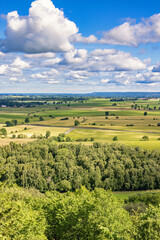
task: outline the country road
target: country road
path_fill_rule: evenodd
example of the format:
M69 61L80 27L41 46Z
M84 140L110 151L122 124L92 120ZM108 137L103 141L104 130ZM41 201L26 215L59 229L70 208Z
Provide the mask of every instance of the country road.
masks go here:
M160 132L152 132L144 131L128 130L112 129L103 128L91 127L79 127L75 126L77 127L65 126L53 126L49 125L33 124L28 124L26 125L33 126L37 126L46 127L61 128L71 128L66 132L64 133L67 134L72 131L76 129L81 129L96 130L100 130L113 131L124 132L128 132L143 133L147 133L160 134Z

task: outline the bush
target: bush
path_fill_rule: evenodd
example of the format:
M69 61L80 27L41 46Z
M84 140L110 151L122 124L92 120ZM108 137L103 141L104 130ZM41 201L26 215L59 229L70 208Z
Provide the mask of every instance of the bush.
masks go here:
M12 139L15 139L16 137L16 135L14 133L12 136Z
M39 118L39 121L43 121L44 119L41 115Z
M107 116L109 116L109 111L106 111L105 114Z
M17 138L21 138L22 139L27 138L27 135L25 134L18 134Z
M80 125L80 122L77 120L75 120L74 125L76 126Z
M118 137L116 136L114 136L113 139L113 141L118 141Z
M29 123L30 121L28 117L25 118L25 123Z
M147 136L143 136L142 139L142 141L149 141L149 137Z
M7 127L13 126L13 123L10 121L6 121L5 123Z

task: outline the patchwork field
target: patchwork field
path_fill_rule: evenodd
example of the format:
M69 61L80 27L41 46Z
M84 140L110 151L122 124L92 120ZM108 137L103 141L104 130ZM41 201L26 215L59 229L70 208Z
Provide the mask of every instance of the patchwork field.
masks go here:
M115 136L116 136L118 142L132 146L140 146L146 148L152 149L156 148L160 150L160 99L118 99L118 100L102 98L87 98L82 101L82 100L73 99L72 101L66 100L60 101L56 100L54 102L50 100L44 101L39 101L41 105L38 104L38 100L34 101L35 105L30 107L10 107L0 108L0 120L1 128L6 128L7 132L7 136L0 139L0 144L6 144L12 141L25 142L34 140L31 136L41 134L45 136L46 131L50 132L51 136L57 136L62 133L67 133L68 137L75 141L78 139L88 139L88 143L85 142L87 145L92 137L96 141L112 143ZM17 125L9 127L6 127L6 121L13 121L17 120ZM18 134L26 134L25 139L17 139ZM142 141L143 135L148 137L147 141ZM26 101L27 104L32 103L28 98ZM11 139L14 133L16 139ZM79 124L75 127L75 121ZM29 123L25 122L28 117ZM18 99L18 103L20 103L21 99Z

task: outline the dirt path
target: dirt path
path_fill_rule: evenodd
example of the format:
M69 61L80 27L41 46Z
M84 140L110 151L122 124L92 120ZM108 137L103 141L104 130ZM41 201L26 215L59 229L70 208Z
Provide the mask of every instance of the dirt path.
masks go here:
M150 132L144 131L128 130L112 129L103 128L91 127L79 127L63 126L53 126L49 125L33 124L27 124L30 126L37 126L46 127L61 128L71 128L64 134L67 134L75 129L84 129L99 130L113 131L116 132L114 131L121 132L128 132L143 133L147 133L160 134L160 132Z

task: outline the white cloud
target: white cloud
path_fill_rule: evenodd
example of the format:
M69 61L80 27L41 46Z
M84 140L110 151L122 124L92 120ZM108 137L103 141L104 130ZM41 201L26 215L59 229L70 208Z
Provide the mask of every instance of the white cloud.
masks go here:
M78 64L76 63L80 64L78 63L84 63L85 59L86 61L87 54L87 50L83 49L75 49L75 50L68 52L64 54L64 62L67 63L71 63Z
M103 38L98 42L102 43L123 45L132 46L137 46L142 43L144 44L149 43L151 43L160 42L160 13L152 16L151 17L142 19L140 22L135 24L130 21L127 21L120 25L110 30L103 33Z
M32 74L31 77L33 79L43 79L47 78L47 76L40 73L34 73L36 74Z
M8 69L8 65L2 64L4 65L0 65L0 75L2 75L6 74L6 73Z
M34 58L32 59L36 58L34 59L47 58L54 58L56 54L51 52L47 52L47 53L32 54L26 54L23 56L30 59Z
M51 59L53 58L49 59L48 59L42 62L41 65L45 67L52 67L56 64L62 61L62 59L57 57L55 58Z
M71 66L72 70L86 70L90 72L97 72L118 71L131 71L142 70L146 68L146 64L138 58L134 57L129 53L112 49L97 49L89 53L88 54L86 50L80 49L79 50L75 50L64 54L64 59L61 63Z
M105 84L109 82L111 80L107 79L102 79L100 82Z
M160 72L160 63L159 63L153 67L152 71L155 72Z
M9 81L10 80L12 82L17 82L22 83L26 82L26 79L23 78L19 79L15 77L10 77Z
M27 62L23 60L19 57L17 57L12 64L12 67L14 67L22 69L29 68L30 66L31 65Z
M73 36L72 36L70 40L75 43L78 43L79 42L87 44L92 43L98 43L98 40L96 36L92 35L88 36L90 37L85 37L81 35L83 34L79 33L77 34Z
M78 28L76 27L75 23L71 21L64 17L63 11L60 10L54 6L51 0L35 0L31 5L28 16L19 16L17 11L12 12L8 13L6 18L7 20L6 37L3 42L3 48L5 47L7 51L17 52L36 53L55 52L68 51L74 48L73 47L70 42L70 37L78 32Z

